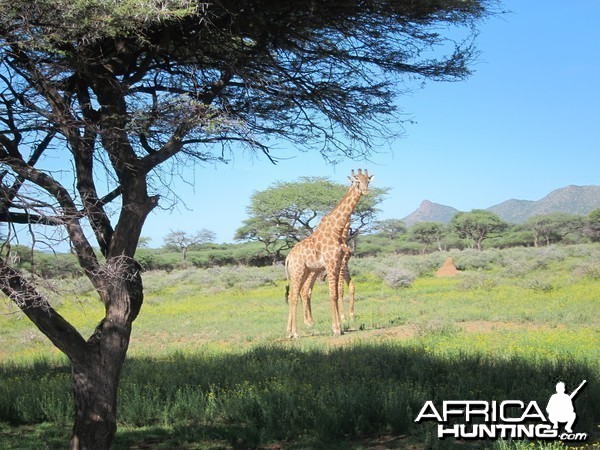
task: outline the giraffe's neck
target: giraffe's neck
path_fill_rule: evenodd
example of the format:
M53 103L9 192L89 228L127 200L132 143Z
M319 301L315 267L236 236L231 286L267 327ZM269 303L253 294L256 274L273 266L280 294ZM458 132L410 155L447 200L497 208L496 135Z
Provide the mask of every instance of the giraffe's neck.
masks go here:
M349 226L350 217L362 195L360 190L353 186L351 186L347 193L332 211L322 219L316 231L321 233L334 234L346 239Z

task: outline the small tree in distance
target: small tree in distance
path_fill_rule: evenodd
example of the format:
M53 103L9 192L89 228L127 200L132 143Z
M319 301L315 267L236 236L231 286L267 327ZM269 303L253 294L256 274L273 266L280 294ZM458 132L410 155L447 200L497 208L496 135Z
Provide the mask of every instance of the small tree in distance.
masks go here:
M460 238L468 239L480 252L483 248L481 243L493 233L501 232L506 229L507 225L500 217L493 213L485 210L476 209L469 212L458 212L452 219L450 223Z
M374 226L374 230L384 235L391 240L395 240L400 236L405 234L407 231L407 227L403 221L398 219L386 219L379 221L375 222Z
M600 242L600 208L591 211L585 220L584 227L583 231L585 235L589 237L592 242Z
M437 243L439 252L444 250L443 239L448 233L448 228L445 224L438 222L418 222L413 225L410 230L410 235L412 239L424 245L422 249L422 253L426 252L429 245L433 243Z
M547 214L532 216L525 222L525 226L533 231L534 239L534 246L539 247L541 242L548 246L548 245L559 242L565 238L568 234L577 232L582 230L584 226L584 220L583 216L559 212Z
M206 229L202 229L193 235L186 232L178 230L174 231L173 230L164 237L164 243L165 247L173 247L181 252L182 261L187 261L187 253L190 247L200 244L210 242L214 242L216 235L214 232Z

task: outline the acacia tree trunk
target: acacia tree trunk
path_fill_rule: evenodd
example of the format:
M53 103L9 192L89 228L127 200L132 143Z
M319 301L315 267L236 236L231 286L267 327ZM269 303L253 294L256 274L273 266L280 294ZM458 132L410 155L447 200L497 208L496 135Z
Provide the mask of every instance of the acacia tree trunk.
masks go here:
M72 370L73 388L75 411L74 425L69 449L108 449L116 432L116 404L118 383L120 376L120 368L116 368L112 363L108 368L102 363L90 361L90 364L82 364L74 363ZM122 367L123 355L116 354L111 358L118 361ZM92 359L106 359L101 357Z
M73 431L70 444L70 449L109 449L117 429L116 420L117 392L122 368L130 335L126 335L121 344L115 340L110 345L104 344L98 349L98 353L90 352L86 361L73 362L72 369L72 379L75 413Z
M75 413L73 432L70 445L70 449L109 449L116 432L117 390L130 339L132 322L137 317L143 301L142 283L138 264L130 259L119 259L115 273L109 278L106 294L111 300L105 317L100 323L87 343L88 351L82 360L72 360L72 376Z
M484 238L482 237L481 237L476 240L476 247L478 251L482 251L482 242Z
M117 389L131 333L131 324L139 312L143 300L141 279L138 265L130 258L117 257L107 264L105 287L99 290L102 296L110 298L105 317L100 323L91 337L86 341L71 324L55 311L49 303L21 273L5 264L4 260L0 258L0 290L15 301L32 322L62 351L67 355L72 364L72 376L75 414L73 432L70 444L70 449L109 449L116 431L116 417Z

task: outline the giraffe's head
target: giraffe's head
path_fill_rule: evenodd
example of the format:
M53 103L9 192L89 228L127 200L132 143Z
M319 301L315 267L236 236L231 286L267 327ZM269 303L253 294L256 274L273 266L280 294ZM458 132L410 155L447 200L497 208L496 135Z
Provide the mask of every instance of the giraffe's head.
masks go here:
M368 193L368 187L370 182L374 176L368 174L368 170L362 171L362 169L358 169L358 173L356 175L353 169L349 178L353 186L360 191L363 195Z

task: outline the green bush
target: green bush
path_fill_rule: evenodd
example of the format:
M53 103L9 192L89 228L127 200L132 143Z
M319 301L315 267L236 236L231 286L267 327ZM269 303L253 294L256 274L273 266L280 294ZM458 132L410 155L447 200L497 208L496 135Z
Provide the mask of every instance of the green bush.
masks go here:
M412 271L399 267L392 267L384 274L383 279L390 287L395 288L399 288L410 287L413 283L416 277L416 276Z

